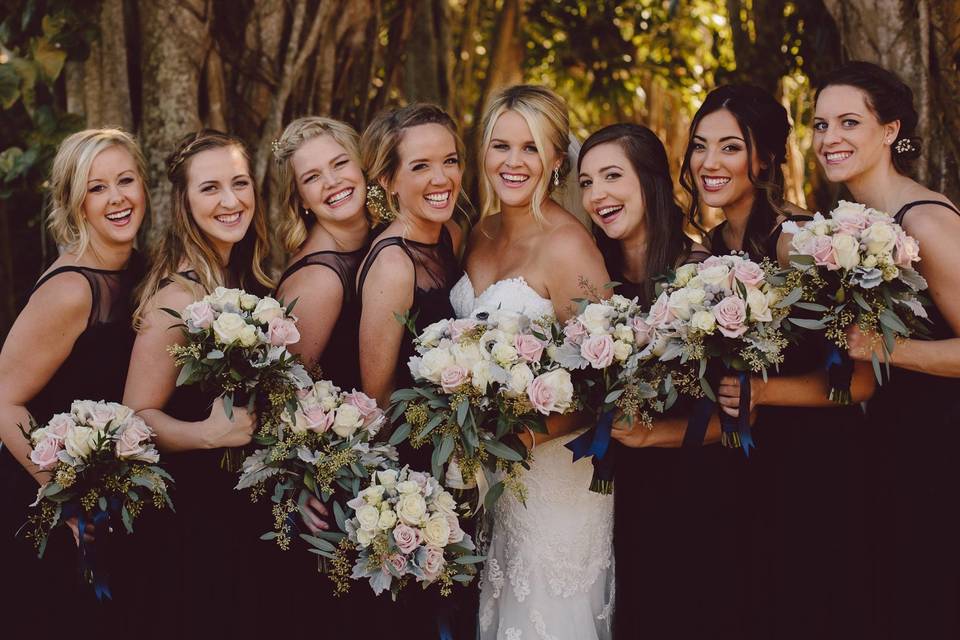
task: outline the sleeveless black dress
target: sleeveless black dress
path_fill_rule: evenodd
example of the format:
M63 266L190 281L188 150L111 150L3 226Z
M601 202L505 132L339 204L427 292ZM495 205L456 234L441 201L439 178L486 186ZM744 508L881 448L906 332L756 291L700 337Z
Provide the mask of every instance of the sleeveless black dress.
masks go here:
M3 582L4 606L17 613L2 616L3 637L46 637L43 627L53 627L50 622L38 623L50 615L49 603L57 603L58 615L85 615L87 620L97 620L97 604L92 589L80 579L77 569L77 549L69 529L61 527L51 533L43 559L38 559L32 545L21 537L13 537L26 519L37 493L37 484L5 446L0 451L0 570ZM31 294L62 273L81 273L90 287L92 302L86 328L76 340L70 353L43 389L26 406L38 424L43 425L56 413L68 412L74 399L121 401L135 333L132 327L132 292L143 274L143 262L135 252L124 270L112 271L76 266L65 266L52 270L38 281ZM49 635L62 635L63 629L52 628Z
M743 521L748 525L739 549L750 559L743 600L750 638L862 638L866 615L867 576L863 500L863 444L866 438L864 413L859 405L828 407L759 407L753 429L756 448L749 454L744 491L749 496ZM829 350L828 341L818 334L805 334L800 343L789 346L779 370L768 372L772 376L791 376L824 369ZM783 227L777 226L768 240L765 253L750 258L777 260L777 243ZM713 251L717 256L729 253L719 226L713 234ZM809 220L808 216L795 216L792 220Z
M475 637L478 600L477 579L468 587L456 584L450 597L442 597L435 586L423 592L414 584L408 585L399 595L396 604L387 596L381 596L372 604L366 594L373 595L366 583L358 582L352 586L351 593L363 591L369 618L381 618L384 632L398 633L403 637L428 639L444 637L459 640L469 640ZM362 298L363 285L370 268L381 251L392 246L400 247L413 263L415 271L413 303L409 312L418 333L431 323L456 316L449 298L450 290L462 273L448 231L444 226L438 244L421 243L396 237L383 238L373 245L361 270L358 285L358 297ZM415 354L412 334L406 332L402 340L395 373L395 389L410 387L413 381L406 362ZM407 441L398 447L401 465L408 464L414 470L429 471L431 467L431 449L428 445L414 450ZM450 635L441 636L441 628Z
M892 367L890 378L879 387L868 405L869 438L863 440L869 451L870 531L876 543L873 556L873 624L868 637L880 639L921 638L932 640L960 638L960 518L956 507L960 493L960 468L955 457L960 449L960 380ZM927 308L931 321L931 338L938 341L957 337L942 314L934 305ZM908 202L894 217L900 225L911 208L923 204L940 205L957 212L948 204L937 201Z
M669 448L630 448L615 442L615 510L614 543L616 567L616 598L614 633L616 638L733 638L741 636L737 610L728 599L734 584L738 583L736 558L731 551L737 543L734 496L715 490L718 486L732 486L737 473L742 473L743 461L718 443L695 447ZM638 297L642 307L647 308L653 303L644 284L630 282L610 264L611 278L621 283L615 292L629 298ZM698 251L688 256L687 263L700 262L711 254ZM683 414L683 406L674 406L670 414Z

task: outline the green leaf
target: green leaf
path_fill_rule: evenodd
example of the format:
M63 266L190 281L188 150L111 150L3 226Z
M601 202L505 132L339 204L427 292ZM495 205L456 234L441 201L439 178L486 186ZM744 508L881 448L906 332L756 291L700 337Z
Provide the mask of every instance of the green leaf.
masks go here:
M443 465L448 460L455 447L455 439L452 434L448 434L443 439L437 451L437 465Z
M460 556L455 559L456 564L475 564L483 562L486 560L486 556L472 555L467 555L463 556Z
M457 423L461 428L464 426L467 414L469 410L469 401L465 400L461 400L457 407L456 415L456 419Z
M405 422L398 427L391 435L388 441L389 444L396 446L406 440L410 433L412 428L410 424Z
M701 377L699 380L702 389L707 397L711 400L715 402L717 401L716 397L709 383L705 378Z
M309 473L305 473L303 476L303 482L306 488L311 492L316 493L317 489L316 481L313 475Z
M882 385L883 381L879 360L875 352L871 354L871 361L877 382Z
M10 109L17 101L21 95L20 88L21 78L12 64L5 63L0 65L0 105L5 109Z
M910 331L897 315L889 309L883 309L879 315L880 323L905 336L910 335Z
M345 532L346 528L345 523L347 519L343 509L340 505L338 501L333 501L333 508L335 520L340 530Z
M186 361L182 367L178 375L176 382L176 386L179 387L187 384L194 371L194 365L193 361ZM228 417L232 418L232 413L228 413ZM226 406L226 398L224 403Z
M45 37L41 37L32 39L31 45L32 55L38 67L45 77L48 82L54 82L59 76L67 57L66 52L64 51Z
M101 511L107 511L108 507L108 503L106 497L104 496L100 496L98 500L98 506Z
M331 542L312 535L304 534L300 534L299 537L317 549L333 553L337 549Z
M619 389L608 393L604 400L604 404L608 404L616 401L625 391L625 389Z
M489 440L484 442L484 446L488 452L497 457L505 460L517 462L522 461L523 457L516 451L507 445L497 440Z
M125 528L128 533L132 533L133 531L132 517L129 511L126 506L123 506L121 510L121 515L123 524Z
M801 309L813 311L818 312L825 312L829 311L828 307L820 304L807 302L796 302L794 306Z
M802 287L796 287L775 305L774 306L779 309L789 307L801 299L803 292Z
M491 511L496 502L502 494L505 488L505 484L501 481L491 486L484 499L484 507L487 511Z
M224 410L227 418L232 421L233 419L233 407L234 399L232 393L227 393L222 396Z
M870 306L859 292L855 288L852 292L852 296L857 305L861 307L865 311L869 313L871 310Z
M471 582L474 578L474 576L470 574L457 574L452 577L453 580L463 583L467 583Z
M791 323L802 328L815 331L824 329L825 325L822 320L818 320L799 318L790 317L786 319Z
M278 536L278 532L273 531L262 534L259 538L260 540L267 541L273 540Z

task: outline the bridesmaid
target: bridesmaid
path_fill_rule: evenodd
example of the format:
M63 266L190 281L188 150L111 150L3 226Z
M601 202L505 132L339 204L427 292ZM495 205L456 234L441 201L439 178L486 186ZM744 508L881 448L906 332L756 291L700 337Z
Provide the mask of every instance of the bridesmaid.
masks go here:
M868 423L876 436L866 440L870 456L871 530L876 540L874 578L874 625L867 636L874 638L924 637L932 640L960 637L960 556L956 542L960 536L960 522L955 509L960 481L954 456L960 445L960 296L960 210L945 195L931 190L909 177L911 162L920 155L920 140L914 136L918 118L910 88L891 72L867 62L853 62L829 74L818 92L814 120L814 151L830 182L842 183L857 202L894 215L894 220L920 243L920 271L929 283L931 340L899 340L891 359L892 374L868 405ZM878 340L855 329L849 333L850 355L866 365Z
M737 637L740 627L734 608L720 596L737 572L734 555L717 550L735 548L733 504L710 487L733 484L739 461L719 446L719 421L715 419L707 439L715 444L682 448L688 418L679 406L648 429L618 422L612 436L621 445L616 448L614 541L617 575L614 629L616 637L694 638ZM684 234L684 214L675 200L668 158L662 143L650 129L636 124L615 124L597 131L586 140L580 152L578 171L583 204L596 226L597 241L618 294L637 299L642 307L649 307L655 299L654 278L680 266L705 260L711 253ZM645 545L652 531L656 531L656 541Z
M203 130L185 137L167 160L168 177L172 183L170 228L159 244L142 292L136 315L138 329L123 400L154 429L172 475L176 478L176 517L165 519L166 537L160 540L160 523L156 523L156 576L143 579L144 599L164 608L149 632L159 637L172 633L191 635L249 632L244 608L253 604L253 582L259 574L263 543L257 538L270 527L269 516L234 489L235 475L219 467L223 448L249 444L256 417L242 407L234 407L232 421L226 417L222 401L196 386L176 387L177 369L166 347L186 340L162 308L181 309L219 286L238 287L259 295L267 293L272 283L263 270L269 248L264 214L254 183L247 153L240 139L212 130Z
M77 548L67 532L59 530L52 534L43 560L38 560L31 543L14 535L27 518L29 504L35 499L38 485L50 479L29 460L30 447L17 426L48 422L53 414L68 411L74 399L120 401L134 336L130 321L132 291L143 271L133 246L148 205L145 164L137 143L128 133L114 129L91 129L72 134L61 143L53 163L49 225L54 240L63 252L39 280L5 340L0 356L0 560L5 585L0 610L11 612L3 620L4 637L45 637L36 622L49 612L46 602L57 602L69 608L95 607L91 589L77 583ZM79 534L72 523L74 541Z
M752 375L750 407L739 407L739 385L736 377L724 378L719 388L720 404L730 416L759 407L754 428L757 447L750 455L747 472L749 520L737 553L752 557L744 602L754 637L860 637L864 612L862 597L865 575L859 552L862 544L862 513L855 508L860 441L863 418L859 405L837 406L827 399L826 340L812 336L787 351L783 365L766 380ZM784 180L782 170L790 125L784 108L765 91L748 85L730 85L713 90L695 116L682 170L682 184L692 195L691 217L696 217L701 203L721 209L726 220L711 231L709 239L713 254L724 255L732 250L745 251L753 260L769 259L786 263L790 238L780 232L785 219L809 219L802 210L782 198ZM861 365L856 368L851 389L854 404L865 400L873 390L872 371Z
M438 106L418 103L378 114L361 137L361 155L369 182L383 190L374 211L386 225L376 237L361 267L357 287L362 309L359 326L359 353L362 390L386 408L393 390L413 385L407 362L414 353L413 336L396 317L406 317L418 333L431 323L455 316L449 298L450 289L461 273L456 256L461 233L452 219L461 189L463 148L454 121ZM452 597L442 599L434 589L421 593L409 586L395 604L386 599L377 607L386 629L403 629L407 637L465 639L474 637L475 590L458 589ZM400 449L400 462L418 470L430 470L430 447L413 449L406 443ZM364 583L353 588L366 589Z

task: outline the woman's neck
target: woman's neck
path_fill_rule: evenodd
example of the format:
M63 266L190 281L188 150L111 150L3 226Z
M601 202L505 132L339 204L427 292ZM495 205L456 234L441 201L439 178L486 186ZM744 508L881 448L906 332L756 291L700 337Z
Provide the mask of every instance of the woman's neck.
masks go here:
M721 228L724 235L724 239L729 249L736 251L743 250L744 241L753 203L753 197L744 199L744 201L732 204L722 209L726 222L725 228Z
M896 213L906 201L905 191L912 185L912 180L896 171L892 162L879 163L845 183L855 201L866 205L879 211L883 211L892 215Z
M646 273L647 269L647 260L648 244L647 231L645 225L641 224L634 233L620 241L623 265L623 276L632 283L640 283L650 275Z
M515 206L506 205L501 202L499 227L499 231L501 235L507 238L511 238L523 236L530 232L535 226L538 233L539 227L538 221L534 218L531 204L527 203ZM541 213L545 211L548 198L546 197L540 207Z
M318 237L325 234L331 240L336 251L347 252L355 251L363 247L369 234L369 226L365 217L361 214L353 219L342 221L334 221L324 220L317 223L311 231L307 244L319 244Z
M439 241L443 226L443 222L436 222L419 216L406 214L401 213L397 220L401 234L405 239L426 244L435 244Z
M76 257L76 263L94 268L115 271L123 269L128 262L133 251L133 244L108 244L97 239L91 238L89 245L84 252Z

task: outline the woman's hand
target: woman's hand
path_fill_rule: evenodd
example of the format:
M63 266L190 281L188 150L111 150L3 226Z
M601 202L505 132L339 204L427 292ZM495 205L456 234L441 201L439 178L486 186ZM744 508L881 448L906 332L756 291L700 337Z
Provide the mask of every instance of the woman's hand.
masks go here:
M324 503L311 494L300 511L304 523L311 532L315 534L321 531L330 530L329 522L323 518L329 518L330 514Z
M72 532L76 545L79 546L79 532L78 517L73 517L66 520L65 522ZM94 535L93 537L94 527L91 523L85 526L84 538L84 542L89 543L94 542Z
M217 398L213 403L209 417L203 421L205 435L204 439L208 448L233 447L245 446L251 441L256 422L256 413L241 407L233 407L233 420L229 419L226 414L222 398Z
M884 355L882 350L880 337L876 334L871 332L863 332L858 326L854 324L847 331L848 353L852 359L860 361L872 361L872 355L876 352L878 358L883 359Z
M738 417L740 412L740 400L741 384L738 376L725 376L721 380L718 390L717 397L719 405L724 412L733 417ZM763 404L763 398L767 383L760 377L750 376L750 402L748 411L752 413L757 405Z
M623 414L618 412L611 431L611 437L618 442L627 447L634 448L642 448L650 445L651 436L653 430L640 423L638 420L634 419L631 424L627 417Z

